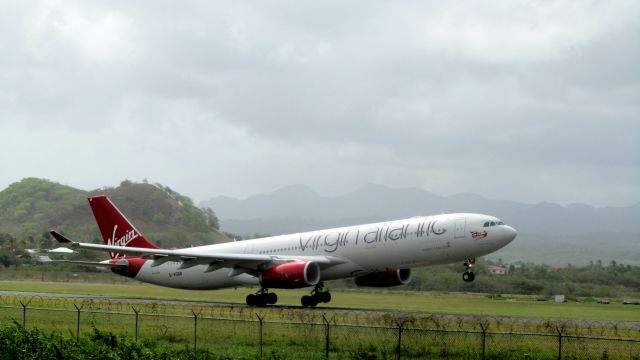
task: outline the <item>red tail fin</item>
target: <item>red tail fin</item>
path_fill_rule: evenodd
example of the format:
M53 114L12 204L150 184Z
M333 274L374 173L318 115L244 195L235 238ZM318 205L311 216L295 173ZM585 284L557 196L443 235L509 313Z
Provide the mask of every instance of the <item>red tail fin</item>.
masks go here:
M146 240L140 233L126 218L107 197L105 194L88 198L91 208L103 238L104 243L108 245L157 249L158 247ZM112 259L120 254L110 253Z

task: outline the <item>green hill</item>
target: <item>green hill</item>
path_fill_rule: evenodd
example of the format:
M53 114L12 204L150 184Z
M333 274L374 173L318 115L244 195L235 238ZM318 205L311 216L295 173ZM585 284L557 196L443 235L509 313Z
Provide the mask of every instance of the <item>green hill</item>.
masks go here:
M197 208L188 197L181 195L162 185L124 181L117 187L86 191L38 178L27 178L11 185L0 193L0 234L9 234L20 241L26 246L46 246L49 241L48 229L56 229L79 241L98 241L100 235L86 198L93 195L106 194L149 240L162 247L169 248L208 244L231 241L218 231L218 221L212 210Z

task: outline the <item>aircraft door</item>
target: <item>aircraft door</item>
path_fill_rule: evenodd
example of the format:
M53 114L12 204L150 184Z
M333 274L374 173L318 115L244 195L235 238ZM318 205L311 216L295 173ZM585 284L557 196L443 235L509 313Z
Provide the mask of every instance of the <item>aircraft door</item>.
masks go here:
M460 239L465 237L466 235L466 218L458 218L456 219L455 220L455 225L454 238L456 239Z

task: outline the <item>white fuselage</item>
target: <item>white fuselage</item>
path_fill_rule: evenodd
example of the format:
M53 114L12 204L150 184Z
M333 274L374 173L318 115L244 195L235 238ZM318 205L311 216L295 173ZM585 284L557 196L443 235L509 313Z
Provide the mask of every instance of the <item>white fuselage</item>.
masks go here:
M503 247L515 238L517 231L506 225L486 226L487 222L498 219L489 215L458 213L414 218L263 238L189 248L191 252L203 254L212 253L270 254L276 262L279 257L298 256L325 256L340 260L336 265L321 267L321 281L352 277L385 270L389 268L406 268L463 261L491 253ZM145 263L135 277L137 280L169 287L192 289L215 289L259 284L258 277L242 269L224 268L208 272L206 264L180 269L181 261L169 261L155 267L151 260Z

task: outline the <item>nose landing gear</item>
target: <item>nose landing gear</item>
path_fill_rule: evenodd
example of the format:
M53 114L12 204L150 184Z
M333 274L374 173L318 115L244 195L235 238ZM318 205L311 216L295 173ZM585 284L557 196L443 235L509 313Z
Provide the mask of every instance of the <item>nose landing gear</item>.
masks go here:
M269 304L274 305L277 301L277 293L269 293L267 289L263 288L255 294L250 294L246 297L246 301L247 305L252 306L256 306L263 307Z
M318 283L314 288L311 293L311 295L305 295L301 297L301 303L303 307L315 307L319 303L326 303L330 302L331 298L331 294L327 291L323 291L323 283Z
M471 269L475 264L475 259L467 259L464 264L465 270L465 271L462 275L462 280L466 282L470 282L474 281L475 277L475 275Z

